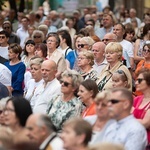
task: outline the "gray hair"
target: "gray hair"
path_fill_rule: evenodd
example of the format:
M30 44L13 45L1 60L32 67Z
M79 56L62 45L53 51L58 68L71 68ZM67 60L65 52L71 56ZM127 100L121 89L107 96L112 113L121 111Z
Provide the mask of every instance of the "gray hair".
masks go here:
M0 101L0 110L3 110L4 109L7 102L10 97L4 97L6 98L2 98Z
M88 44L90 46L92 46L95 42L91 37L87 36L88 37L84 37L79 40L82 40L86 42L86 44Z
M44 40L44 33L42 31L38 30L34 30L31 37L33 41L35 34L40 34L43 42Z
M40 57L36 57L36 56L32 58L31 57L30 63L30 67L33 65L40 65L41 67L41 63L42 64L44 60Z
M64 71L64 73L60 76L63 77L71 77L72 81L72 86L76 88L77 89L82 81L83 81L83 78L77 71L73 70L68 70Z
M48 115L41 114L40 115L36 123L37 126L39 127L46 126L49 133L51 133L55 131L56 131L56 130L50 118L51 117L46 116Z

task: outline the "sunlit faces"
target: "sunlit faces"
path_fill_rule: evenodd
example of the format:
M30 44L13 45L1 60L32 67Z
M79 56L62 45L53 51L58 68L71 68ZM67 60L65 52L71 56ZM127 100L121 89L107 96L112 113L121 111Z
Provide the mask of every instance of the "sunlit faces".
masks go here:
M78 37L75 42L75 47L78 48L78 45L80 41L81 37Z
M74 131L72 126L65 126L63 129L62 134L61 132L61 137L64 143L64 146L63 147L67 150L69 150L79 145L80 144L79 139L79 137L82 135L76 135L75 131Z
M126 33L126 35L125 39L128 41L132 42L134 37L134 33Z
M30 68L30 71L32 75L32 78L35 79L36 82L40 81L42 77L41 68L41 67L42 66L38 65L33 64Z
M85 66L89 64L90 64L91 61L84 55L80 53L78 56L78 66L81 67Z
M146 45L143 49L142 53L145 58L149 58L150 56L150 50L148 46Z
M93 93L93 91L90 91L86 89L83 85L80 85L79 88L78 95L81 101L86 104L89 100L91 97L92 99Z
M124 33L124 31L121 25L120 24L116 24L118 25L115 25L113 29L113 33L116 34L117 37L119 38L123 37Z
M4 110L5 124L6 126L10 126L13 127L11 126L15 127L15 125L19 124L19 121L15 113L15 109L12 102L13 101L9 101L6 105L5 109Z
M148 86L145 79L144 78L143 74L141 74L143 73L139 74L135 82L136 87L136 91L141 91L141 92L145 91L148 87Z
M75 89L72 84L72 78L71 77L67 77L66 76L62 77L62 79L60 80L61 86L61 92L65 94L74 93Z
M90 49L89 48L89 44L88 44L83 40L81 39L83 38L81 38L77 46L79 51L86 50Z
M42 50L40 48L36 48L35 53L35 55L42 58L43 56L44 58Z

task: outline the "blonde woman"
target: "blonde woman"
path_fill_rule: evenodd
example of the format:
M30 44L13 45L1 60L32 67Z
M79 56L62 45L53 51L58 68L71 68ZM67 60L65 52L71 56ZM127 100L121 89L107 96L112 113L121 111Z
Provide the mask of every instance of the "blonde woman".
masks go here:
M132 89L132 78L130 73L128 69L124 64L123 66L122 59L122 55L123 49L121 45L119 43L115 42L112 42L108 44L105 49L105 56L108 63L106 66L102 71L97 82L98 83L99 91L100 91L113 88L112 82L112 78L113 74L114 73L118 70L123 70L125 73L129 81L130 89L131 91Z

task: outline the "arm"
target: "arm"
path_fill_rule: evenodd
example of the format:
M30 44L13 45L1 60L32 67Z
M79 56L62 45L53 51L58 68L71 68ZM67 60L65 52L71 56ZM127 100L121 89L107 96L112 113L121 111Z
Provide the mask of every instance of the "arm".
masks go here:
M140 43L140 39L137 39L135 43L134 52L134 60L139 61L144 59L146 58L142 57L138 56L138 51Z

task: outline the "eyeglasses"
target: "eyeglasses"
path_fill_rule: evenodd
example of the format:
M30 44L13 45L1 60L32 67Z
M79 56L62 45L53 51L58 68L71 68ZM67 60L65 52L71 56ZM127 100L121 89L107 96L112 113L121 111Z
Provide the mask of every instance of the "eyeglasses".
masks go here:
M143 49L143 52L150 52L150 49Z
M78 60L88 59L89 58L83 57L78 57Z
M104 39L101 41L105 42L104 41L108 42L110 40L115 40L113 39Z
M118 70L115 72L121 75L125 75L124 76L127 80L127 77L124 71L122 70Z
M60 84L64 83L62 84L67 87L70 85L72 85L72 84L62 80L60 80Z
M47 40L47 43L56 42L56 41L51 40Z
M6 108L2 111L6 112L10 112L8 113L13 112L16 110L10 108Z
M111 99L107 101L110 102L112 104L116 104L120 102L121 102L125 101L123 100Z
M0 36L0 38L4 39L6 37L4 36Z
M41 38L41 36L33 36L33 38Z
M85 45L89 45L87 44L77 44L79 45L77 46L83 48Z
M136 81L139 83L137 84L141 84L142 81L146 79L141 78L137 78Z

